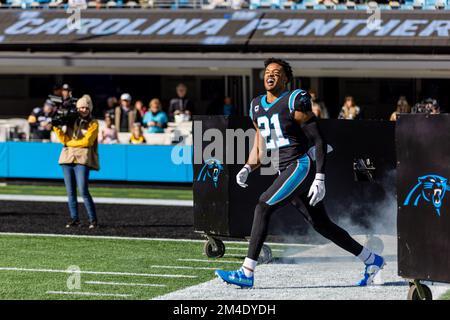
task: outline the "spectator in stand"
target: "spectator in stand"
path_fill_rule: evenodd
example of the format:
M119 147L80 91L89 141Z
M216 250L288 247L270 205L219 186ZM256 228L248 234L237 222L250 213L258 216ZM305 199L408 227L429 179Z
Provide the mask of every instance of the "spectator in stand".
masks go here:
M53 90L52 95L62 97L62 85L60 84L56 84L53 86Z
M307 92L309 93L311 97L311 100L314 104L314 102L318 104L320 109L320 114L322 119L327 119L329 118L329 114L324 102L320 100L317 96L316 91L313 89L311 89Z
M312 102L312 111L315 115L317 118L322 119L323 117L323 113L320 105L316 102Z
M353 97L351 96L346 96L345 99L344 105L343 105L339 115L338 118L339 119L352 120L361 119L361 111L360 107L356 105Z
M436 114L440 114L440 107L436 99L430 98L428 98L415 105L412 109L412 113L419 113Z
M62 87L61 91L61 95L64 101L69 100L71 97L72 99L72 89L68 84L64 84Z
M42 108L34 108L31 114L28 118L28 122L30 126L30 134L32 140L45 140L50 141L50 137L52 129L52 117L55 110L55 106L51 100L46 100Z
M118 134L117 129L113 126L113 122L111 117L107 114L105 114L105 127L104 127L100 130L99 137L99 143L104 144L115 144L119 143Z
M390 121L397 121L397 118L398 114L403 113L409 113L411 112L411 108L408 102L407 101L405 96L401 96L398 101L397 104L396 110L392 113L390 117Z
M140 123L134 123L131 132L132 134L129 141L130 144L146 144L146 140L144 136L143 137L142 126Z
M147 106L145 106L143 102L141 100L137 100L135 103L135 108L140 115L142 119L148 110Z
M133 108L131 103L132 99L128 93L121 94L120 102L120 106L115 108L115 113L114 120L116 129L120 132L130 132L133 127L133 123L141 123L142 118L141 117L137 110Z
M159 99L152 99L149 104L149 111L145 115L143 120L144 126L148 127L147 132L150 133L163 133L166 126L167 128L168 118L165 112L161 110L161 103Z
M231 97L225 97L224 100L223 111L223 115L233 115L235 112L235 108L233 104L232 105L232 101Z
M106 115L110 116L112 121L114 122L115 116L115 110L116 108L119 104L116 97L112 96L107 99L107 103L105 111L104 112L106 117Z
M169 111L169 115L177 122L186 121L190 120L191 115L194 108L193 103L186 97L187 93L187 88L185 84L179 83L176 88L177 97L170 100Z

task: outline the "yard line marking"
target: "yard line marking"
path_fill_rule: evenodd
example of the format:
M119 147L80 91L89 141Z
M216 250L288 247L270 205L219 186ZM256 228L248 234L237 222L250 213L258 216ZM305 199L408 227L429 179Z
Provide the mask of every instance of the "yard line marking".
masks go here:
M90 284L103 285L122 286L134 286L153 287L166 287L166 285L162 284L151 284L133 283L115 282L111 282L93 281L86 281L83 283Z
M140 205L150 205L173 206L178 206L193 207L193 200L185 200L163 199L154 199L132 198L116 198L98 197L94 197L94 202L101 204L117 204ZM37 202L67 202L67 196L51 196L29 195L20 195L0 194L0 200L14 201ZM83 202L83 198L78 197L78 202Z
M153 238L131 237L109 236L80 235L54 234L32 233L24 233L4 232L0 232L0 236L16 236L39 237L50 237L73 238L102 239L111 240L125 240L148 241L156 241L179 242L193 242L204 243L206 240L192 239L186 239L164 238ZM264 243L270 246L302 247L320 247L321 245L308 244L290 243L273 243ZM248 241L224 241L225 244L244 244L248 245Z
M215 270L218 268L208 267L199 267L181 266L170 266L156 265L152 265L148 267L155 268L167 268L180 269L184 269L201 270Z
M182 275L160 274L151 274L139 273L117 272L112 272L90 271L85 271L81 270L81 271L75 273L106 275L112 275L131 276L154 277L178 278L197 278L197 276L187 275ZM75 272L66 270L44 269L20 268L10 267L0 267L0 271L12 271L35 272L59 273L67 273L71 274Z
M129 294L117 294L101 293L81 292L74 292L54 291L48 291L45 293L50 294L70 295L76 295L95 296L101 296L120 297L130 297L133 295Z
M237 264L241 264L242 262L235 261L223 260L217 260L199 259L177 259L178 261L193 262L199 262L216 263L224 263Z

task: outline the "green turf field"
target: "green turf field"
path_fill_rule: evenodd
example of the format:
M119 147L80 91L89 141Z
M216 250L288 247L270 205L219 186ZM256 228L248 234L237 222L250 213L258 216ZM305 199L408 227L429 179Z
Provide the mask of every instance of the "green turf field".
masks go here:
M247 243L226 243L227 251L224 257L219 259L208 259L203 253L204 241L172 241L124 239L80 238L0 234L0 248L2 248L0 258L0 299L142 299L151 299L164 294L213 279L215 268L234 269L238 268L242 262L246 253ZM72 273L63 272L71 266L77 266L80 270L80 288L76 288L76 276ZM274 250L274 257L278 257L281 251ZM117 274L95 274L91 272L102 272ZM84 294L100 294L105 296L83 295ZM203 261L187 261L191 259L197 259ZM49 292L61 292L55 294ZM205 270L200 268L211 268Z
M450 290L448 291L443 295L442 295L440 299L443 300L450 300Z
M129 198L158 199L193 200L192 190L159 189L147 188L105 188L91 187L90 191L93 197ZM0 186L0 194L27 195L63 196L67 195L64 185L58 186L45 186L23 185L7 185L5 186Z

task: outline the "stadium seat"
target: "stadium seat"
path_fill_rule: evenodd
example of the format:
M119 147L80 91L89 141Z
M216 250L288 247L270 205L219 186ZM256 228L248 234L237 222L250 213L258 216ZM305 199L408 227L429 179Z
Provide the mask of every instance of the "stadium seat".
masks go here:
M124 7L129 8L139 8L140 6L137 2L133 1L128 1L125 5Z
M434 0L425 0L422 6L422 9L427 10L435 10L436 8L436 2L438 1Z
M325 0L323 3L323 4L326 8L327 9L336 9L337 4L330 0Z
M351 1L347 1L345 4L345 7L346 5L347 9L351 9L351 10L355 9L356 5L355 2Z
M97 6L97 5L96 1L89 1L87 4L88 8L96 8Z
M390 8L395 10L400 9L401 6L399 2L397 1L390 1L389 4Z
M446 5L446 1L444 0L436 0L435 7L437 9L444 9Z
M400 9L403 10L411 10L415 9L413 7L414 0L404 0L404 2L405 3L401 4Z
M277 9L283 9L284 7L283 3L286 1L282 0L250 0L249 8L252 9L266 8Z
M323 4L317 4L313 6L313 9L316 10L327 10L327 7Z
M316 0L303 0L303 4L306 10L307 9L314 9L315 6L318 5L318 1Z
M106 3L106 7L109 8L115 8L117 7L117 3L114 1L109 1Z
M54 9L59 7L65 4L63 2L62 0L56 0L58 1L54 1L50 2L48 6L52 9L52 8Z
M413 7L413 9L422 9L424 5L424 0L414 0L412 5Z
M187 8L191 7L191 3L190 5L189 0L175 0L171 7L173 9L183 8Z

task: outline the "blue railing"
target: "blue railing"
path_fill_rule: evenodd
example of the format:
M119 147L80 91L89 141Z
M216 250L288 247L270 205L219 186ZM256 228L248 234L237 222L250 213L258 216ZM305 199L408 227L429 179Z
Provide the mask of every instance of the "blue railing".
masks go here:
M193 175L192 164L177 164L172 161L172 152L184 155L184 159L191 159L192 146L183 146L179 147L171 146L114 145L99 145L100 171L91 171L91 179L96 180L158 182L189 183L193 181ZM31 142L5 142L0 144L0 178L59 179L63 178L62 171L58 163L59 155L62 148L62 144Z

